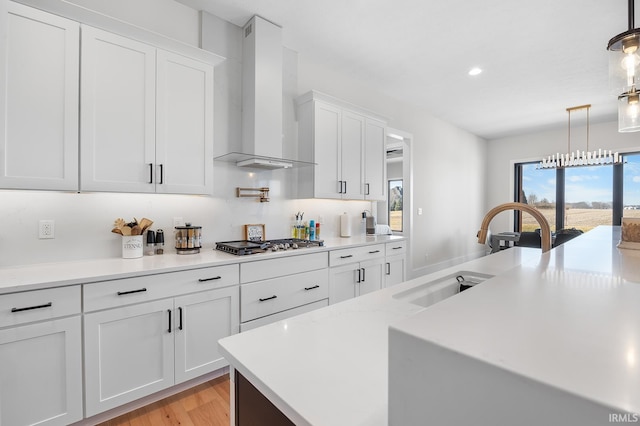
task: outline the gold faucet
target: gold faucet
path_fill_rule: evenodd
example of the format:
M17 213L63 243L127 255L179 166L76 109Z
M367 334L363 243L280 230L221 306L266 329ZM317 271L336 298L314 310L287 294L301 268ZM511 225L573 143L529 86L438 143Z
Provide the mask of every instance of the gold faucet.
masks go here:
M541 228L541 245L543 254L551 249L551 231L549 223L543 215L535 208L523 203L513 202L498 205L489 211L485 216L481 224L481 228L478 232L477 236L479 244L485 244L487 236L489 225L494 216L503 211L508 210L515 210L524 211L532 215L538 222Z

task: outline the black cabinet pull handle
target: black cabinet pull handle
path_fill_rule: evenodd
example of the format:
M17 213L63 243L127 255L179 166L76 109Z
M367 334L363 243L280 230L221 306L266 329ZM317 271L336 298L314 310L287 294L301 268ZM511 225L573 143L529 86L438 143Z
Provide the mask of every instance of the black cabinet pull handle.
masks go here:
M360 283L362 280L361 274L362 270L361 269L357 269L358 273L358 277L356 283Z
M48 302L48 303L41 305L32 306L20 308L12 308L11 311L13 313L43 308L52 307L52 302Z
M308 291L309 290L315 289L320 287L319 285L315 285L311 287L305 287L304 289Z
M265 298L259 298L260 303L261 302L269 300L276 299L277 297L277 295L273 295L273 296Z
M221 279L221 276L215 276L217 277L203 278L198 279L199 282L205 282L210 281L217 280Z
M145 292L147 291L146 287L141 289L134 290L130 291L118 292L117 293L118 296L131 294L143 292Z
M366 272L365 268L362 268L362 282L365 282L366 278L365 272Z
M149 182L147 183L152 184L153 182L153 163L149 163Z
M344 259L353 257L353 255L344 255L339 257L342 259Z
M161 164L159 165L160 169L160 177L159 184L163 184L163 164Z
M346 194L347 192L347 181L344 181L344 192L342 193Z
M339 184L339 188L338 193L340 194L344 193L342 191L343 184L342 186L343 182L344 181L340 180L338 182Z
M373 251L369 251L369 254L373 254L378 253L381 251L379 250L375 250Z
M402 249L402 246L397 246L399 247L393 247L392 250Z
M387 268L387 270L386 274L389 275L390 275L391 271L390 272L391 267L390 269L390 264L388 261L386 264Z
M172 312L169 308L168 311L168 333L171 333L172 331Z
M182 307L180 307L178 308L179 312L179 325L178 329L181 330L183 330L183 311Z
M366 185L366 194L364 195L370 195L370 187L369 183L364 184Z

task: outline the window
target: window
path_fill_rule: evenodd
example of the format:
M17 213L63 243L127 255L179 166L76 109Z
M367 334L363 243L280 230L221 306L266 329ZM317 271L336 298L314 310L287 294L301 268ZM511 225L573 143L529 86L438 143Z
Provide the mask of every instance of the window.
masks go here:
M599 225L620 225L622 217L640 217L640 153L625 154L625 164L613 166L575 167L553 170L546 169L538 170L535 163L520 163L515 165L515 200L534 206L546 217L553 231L565 228L576 228L585 232ZM532 231L539 227L534 218L525 213L515 212L515 231Z
M388 180L388 202L389 224L392 231L401 232L403 231L403 180L401 179Z
M625 217L640 218L640 154L634 154L626 156L627 162L624 166L623 179L624 190L623 191L623 216Z
M613 225L613 165L607 166L583 167L565 168L565 177L565 195L564 228L575 228L586 232L600 225Z
M551 227L553 232L555 228L556 205L555 201L556 195L556 175L555 170L544 169L542 170L536 170L537 163L519 164L520 177L519 180L521 184L515 186L520 188L515 199L520 202L534 206L545 216ZM535 230L540 227L535 218L526 212L518 212L516 219L516 227L518 232L530 232Z

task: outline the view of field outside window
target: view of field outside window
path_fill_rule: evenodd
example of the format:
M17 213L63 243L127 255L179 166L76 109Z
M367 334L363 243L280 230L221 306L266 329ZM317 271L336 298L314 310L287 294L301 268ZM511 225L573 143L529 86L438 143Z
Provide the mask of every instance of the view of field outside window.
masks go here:
M556 205L555 201L556 189L556 174L555 170L546 169L536 170L536 164L522 164L522 189L520 202L534 206L543 214L549 223L552 231L555 231L555 225ZM521 232L531 232L541 227L534 217L523 211L522 216Z
M596 166L594 167L570 167L565 169L565 203L564 228L575 228L586 232L600 225L611 225L613 220L612 202L613 198L613 166ZM521 201L534 206L540 210L547 219L553 231L555 227L556 203L555 199L556 183L556 170L536 170L536 164L522 164L522 190ZM623 167L624 172L623 195L623 217L640 217L640 154L625 155L626 161ZM539 228L537 221L525 212L522 216L522 231L532 231Z
M627 162L624 164L623 183L623 205L624 203L623 217L640 217L640 154L633 154L625 157Z
M389 225L392 231L402 232L403 228L403 182L402 178L397 180L389 180L388 195Z

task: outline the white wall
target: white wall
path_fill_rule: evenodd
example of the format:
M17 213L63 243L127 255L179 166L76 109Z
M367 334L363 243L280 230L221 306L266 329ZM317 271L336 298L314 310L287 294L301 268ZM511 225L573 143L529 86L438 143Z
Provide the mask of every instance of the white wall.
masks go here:
M566 153L567 149L567 127L536 133L532 133L488 141L488 155L490 165L487 169L487 185L490 189L487 193L486 206L487 210L499 204L513 201L514 185L514 166L516 162L535 161L557 152ZM622 152L635 152L640 151L640 137L638 133L617 133L617 122L590 124L589 146L591 150L599 148ZM490 227L493 232L509 231L513 229L513 215L508 212L503 212L496 216ZM586 138L574 138L572 133L571 150L586 150Z
M372 203L360 201L295 200L295 175L285 170L251 173L226 163L215 162L214 197L164 195L41 192L37 191L0 191L0 266L120 256L120 245L117 235L110 232L114 218L147 217L155 221L154 228L172 229L172 218L178 216L203 227L203 242L205 249L211 249L215 241L240 239L245 223L265 223L267 238L288 236L294 213L304 210L306 219L323 219L322 236L339 236L339 214L345 211L352 217L354 230L359 225L359 213L365 209L374 210ZM284 141L286 154L294 155L297 136L293 99L311 89L319 90L389 117L389 125L414 134L414 207L423 209L423 216L415 215L413 231L413 276L481 254L482 246L476 244L474 238L484 211L486 196L483 181L486 165L486 142L433 117L430 113L384 95L374 88L366 87L350 76L338 75L309 59L285 48L284 113ZM228 58L215 72L215 154L220 155L241 144L240 101L241 37L239 27L203 13L203 47ZM171 0L123 1L73 0L78 4L194 45L199 44L200 24L197 12ZM270 186L271 203L234 197L237 186ZM56 238L52 240L37 240L37 224L40 219L55 219ZM171 232L167 232L167 246L173 245Z

